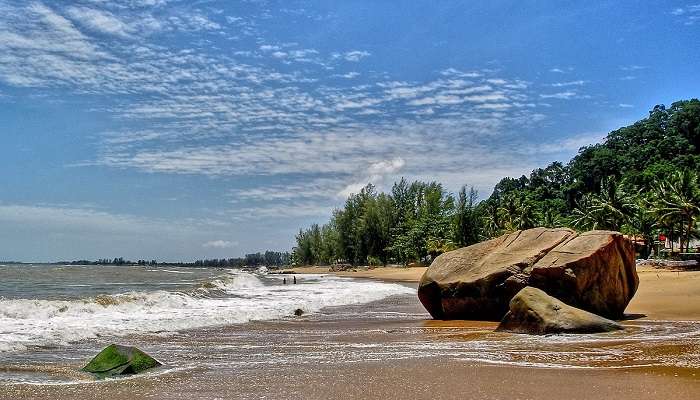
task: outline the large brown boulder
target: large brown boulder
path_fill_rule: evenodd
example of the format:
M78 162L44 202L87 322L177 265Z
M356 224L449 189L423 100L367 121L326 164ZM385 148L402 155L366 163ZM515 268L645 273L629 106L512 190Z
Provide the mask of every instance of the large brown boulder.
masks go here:
M609 318L618 319L622 317L625 309L638 288L639 280L636 270L635 250L632 242L617 232L607 231L590 231L581 234L559 245L537 262L532 268L529 275L529 284L542 289L549 294L568 304Z
M558 245L575 236L575 232L568 229L553 229L538 228L524 231L517 231L497 238L445 253L436 258L422 277L418 291L419 299L435 319L455 319L500 320L507 311L510 299L526 285L526 278L510 279L520 275Z
M621 325L613 321L583 310L568 305L551 296L539 289L531 287L526 287L516 294L510 301L509 310L499 325L496 330L530 334L581 333L593 333L606 332L623 329Z
M538 287L572 305L611 318L619 317L634 294L638 285L632 244L617 232L593 231L578 235L573 230L562 228L558 229L537 228L516 232L440 255L433 262L422 277L418 291L421 302L435 319L449 319L501 320L508 310L509 300L525 286Z

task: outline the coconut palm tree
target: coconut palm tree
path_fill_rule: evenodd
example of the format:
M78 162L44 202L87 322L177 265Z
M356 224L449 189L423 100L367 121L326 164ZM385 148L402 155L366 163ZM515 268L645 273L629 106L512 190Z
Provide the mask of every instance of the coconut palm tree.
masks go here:
M515 218L518 212L518 201L513 193L509 193L503 197L503 198L500 202L499 212L502 225L504 229L508 231L512 231L517 229L517 224Z
M623 232L636 236L641 236L644 243L644 248L641 254L642 258L647 258L651 253L656 231L659 225L655 215L649 205L648 200L638 196L636 202L635 212L630 215L626 223L623 227Z
M561 216L553 207L549 207L548 208L546 204L544 209L540 215L540 225L549 228L555 228L561 226L562 222L561 220Z
M681 253L684 249L683 244L688 251L690 238L694 231L696 222L700 214L700 187L697 174L689 170L682 170L673 174L666 180L659 183L656 188L653 194L653 203L654 211L658 219L666 225L674 225L679 224L680 247Z
M634 197L626 188L625 182L619 183L612 177L605 177L601 182L599 194L585 194L578 203L578 207L573 212L574 217L573 221L574 225L580 228L591 229L605 229L619 231L622 227L635 212L636 207Z
M522 230L534 228L537 224L537 213L533 202L525 198L520 198L516 199L516 204L515 215L513 215L513 223L516 228Z
M484 224L486 229L487 235L489 238L497 236L501 233L502 227L503 229L500 208L497 202L493 201L485 201L484 204Z
M586 194L577 203L577 208L572 211L572 223L576 228L584 230L595 229L599 229L599 218L593 205L592 195Z

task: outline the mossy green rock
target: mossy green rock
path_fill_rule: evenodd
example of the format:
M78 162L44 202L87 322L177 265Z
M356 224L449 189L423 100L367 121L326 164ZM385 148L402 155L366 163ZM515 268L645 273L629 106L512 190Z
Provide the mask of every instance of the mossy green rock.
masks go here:
M104 349L89 362L82 370L83 371L95 374L99 377L105 377L136 374L155 367L162 365L162 364L147 354L137 348L112 344Z

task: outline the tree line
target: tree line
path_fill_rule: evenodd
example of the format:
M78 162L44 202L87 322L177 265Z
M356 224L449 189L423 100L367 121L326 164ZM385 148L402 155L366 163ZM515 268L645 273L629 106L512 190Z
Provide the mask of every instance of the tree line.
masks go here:
M394 184L390 192L380 194L372 184L350 196L342 207L334 211L328 223L299 230L292 254L293 262L299 264L322 264L343 263L376 265L390 263L427 262L443 252L491 238L516 230L537 227L568 227L579 230L604 229L615 230L638 237L643 243L642 256L648 256L655 238L662 234L679 243L679 251L690 251L690 240L700 236L696 225L700 214L700 100L674 102L669 108L660 105L651 110L648 117L609 133L602 143L581 148L576 156L566 164L557 161L518 178L503 177L486 200L479 201L477 191L465 185L455 194L447 192L440 183L402 180Z
M269 266L286 266L291 264L291 254L288 252L267 251L263 253L255 253L247 254L243 257L223 259L209 259L197 260L192 264L196 267L213 267L232 268Z
M95 260L82 260L60 261L55 264L78 265L114 265L118 266L129 265L140 265L142 266L149 265L153 266L159 263L155 260L141 260L133 261L126 259L122 257L116 257L112 259L106 258Z
M134 261L118 257L111 259L107 258L95 260L85 260L63 261L56 262L55 264L72 265L103 265L130 266L134 265L143 266L177 266L200 267L243 268L242 267L275 266L277 267L290 265L292 257L290 252L269 251L247 254L242 257L219 259L203 259L192 262L159 262L156 260L140 260Z

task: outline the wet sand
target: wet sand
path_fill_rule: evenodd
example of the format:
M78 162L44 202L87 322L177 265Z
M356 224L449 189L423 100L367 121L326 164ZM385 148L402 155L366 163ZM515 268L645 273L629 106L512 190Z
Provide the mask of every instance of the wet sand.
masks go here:
M110 342L106 339L75 345L75 357L70 360L57 359L41 367L63 375L72 383L54 385L0 384L0 399L132 399L136 397L160 399L426 399L584 399L601 396L638 400L671 397L675 400L700 398L700 322L689 321L698 304L683 304L681 313L670 313L663 305L684 297L686 303L698 303L694 284L697 274L684 275L666 271L640 272L640 298L630 309L650 314L648 318L624 322L626 331L596 335L537 337L492 332L497 324L488 322L430 320L415 296L397 296L369 304L329 308L318 314L281 320L185 331L166 337L156 335L126 338L120 341L141 347L165 363L168 368L132 378L95 382L86 377L76 383L75 372L93 353ZM400 268L341 273L353 277L416 281L424 270ZM23 368L32 368L31 362L17 361L0 369L0 374ZM682 321L652 321L664 315L678 315ZM664 300L656 303L647 297L655 294Z
M131 399L135 397L162 399L423 399L427 398L442 399L588 399L595 395L638 400L671 396L675 399L696 399L700 394L700 370L685 364L699 365L697 337L670 341L654 326L647 336L638 321L629 322L627 335L607 334L591 339L558 340L492 332L495 322L427 321L419 303L412 297L402 296L364 305L334 308L313 316L183 332L175 336L126 339L152 353L172 369L119 380L58 385L0 385L0 399ZM61 366L71 378L97 342L80 350L72 364ZM58 371L61 361L47 368ZM657 341L638 339L658 335Z
M382 267L371 269L359 269L355 272L351 271L330 272L328 267L298 267L290 269L284 271L287 273L308 274L325 274L329 273L338 276L357 278L362 278L375 279L390 282L418 282L426 269L425 267L406 268L396 267Z
M585 370L567 370L471 365L463 362L431 360L401 360L389 362L364 362L359 364L337 366L332 369L317 365L306 366L302 369L268 368L239 375L208 373L203 370L194 370L181 374L70 387L13 388L0 395L4 399L46 398L61 399L126 399L143 398L166 399L574 399L589 399L596 397L637 400L666 398L681 399L697 399L700 394L700 380L689 377L650 373Z

